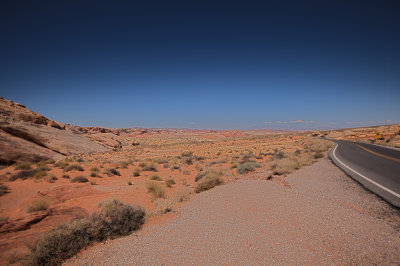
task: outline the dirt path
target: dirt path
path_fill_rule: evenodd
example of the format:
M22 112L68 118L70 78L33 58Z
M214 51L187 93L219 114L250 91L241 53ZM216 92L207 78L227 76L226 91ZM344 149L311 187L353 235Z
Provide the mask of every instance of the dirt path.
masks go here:
M130 264L145 265L175 265L180 264L212 265L233 264L244 265L267 264L306 264L310 265L327 264L392 264L396 265L400 263L400 213L371 193L365 191L325 158L318 163L300 170L287 177L285 184L277 181L255 180L247 180L219 187L196 196L180 210L180 215L162 225L142 230L135 235L111 241L91 248L67 263L74 265L126 265Z

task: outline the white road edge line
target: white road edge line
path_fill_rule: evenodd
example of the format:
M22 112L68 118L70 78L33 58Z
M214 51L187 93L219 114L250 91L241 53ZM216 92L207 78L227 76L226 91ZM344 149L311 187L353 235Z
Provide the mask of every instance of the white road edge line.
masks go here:
M400 194L397 193L385 187L370 179L358 172L351 168L347 165L337 158L335 153L338 146L338 144L337 143L333 151L333 155L337 161L350 170L366 180L382 189L399 198L400 198Z

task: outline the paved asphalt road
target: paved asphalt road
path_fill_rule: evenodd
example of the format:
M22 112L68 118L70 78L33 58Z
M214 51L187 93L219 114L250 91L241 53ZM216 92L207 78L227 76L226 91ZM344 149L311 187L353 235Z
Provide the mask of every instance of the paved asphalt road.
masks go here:
M363 143L359 143L347 141L334 141L338 144L330 151L330 157L334 162L339 167L365 187L383 198L394 206L400 207L400 151L375 145Z

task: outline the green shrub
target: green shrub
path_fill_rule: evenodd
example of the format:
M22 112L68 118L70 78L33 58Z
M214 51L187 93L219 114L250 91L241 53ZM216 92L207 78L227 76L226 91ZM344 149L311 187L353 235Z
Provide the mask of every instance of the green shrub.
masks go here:
M162 184L158 182L153 180L150 180L146 182L146 187L148 191L148 193L150 193L153 199L161 198L165 198L166 197L166 193L164 188Z
M66 167L65 167L63 171L66 172L68 172L74 170L80 171L84 171L84 168L81 166L76 164L74 165L70 165Z
M114 175L120 176L121 174L114 168L108 168L104 171L104 175L105 174L110 177Z
M39 198L39 199L34 200L27 206L26 210L28 213L40 211L47 210L50 205L49 201L47 199L43 198Z
M77 254L81 249L86 247L95 242L100 242L110 238L115 238L119 236L124 236L129 234L133 231L139 229L144 224L145 218L145 210L141 207L132 207L115 200L105 205L99 212L94 213L89 217L76 220L58 226L47 233L31 248L31 252L27 257L27 264L32 265L61 265L63 261Z
M261 167L261 165L257 163L253 162L245 162L247 163L240 164L237 168L237 173L240 174L247 174L248 172L255 171L255 169Z
M72 183L85 183L89 181L86 177L81 175L82 176L77 176L72 179L71 182Z

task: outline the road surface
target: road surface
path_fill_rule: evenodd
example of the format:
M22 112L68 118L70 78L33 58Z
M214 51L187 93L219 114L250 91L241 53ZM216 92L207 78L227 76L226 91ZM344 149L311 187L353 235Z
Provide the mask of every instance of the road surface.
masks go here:
M375 145L370 144L346 141L335 141L337 144L330 153L330 157L334 162L338 166L354 179L371 191L375 193L396 207L400 207L400 151Z

